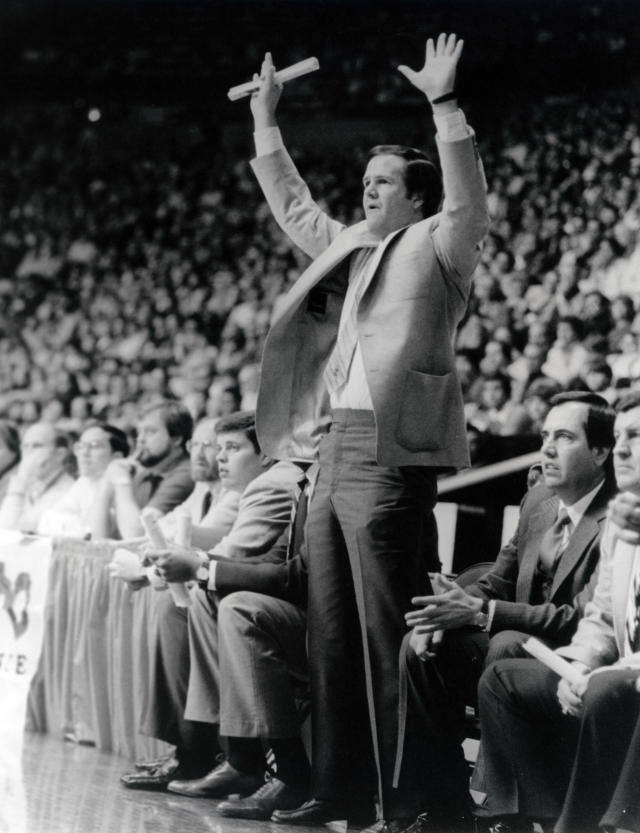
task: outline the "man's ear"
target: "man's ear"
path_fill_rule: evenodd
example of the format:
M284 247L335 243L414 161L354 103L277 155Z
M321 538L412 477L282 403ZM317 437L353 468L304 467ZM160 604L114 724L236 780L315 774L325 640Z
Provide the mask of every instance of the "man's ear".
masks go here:
M274 462L273 458L272 458L262 452L260 455L260 463L262 468L266 469L270 467Z
M612 453L612 449L605 447L594 446L591 450L593 454L594 460L601 466L603 466L608 457Z

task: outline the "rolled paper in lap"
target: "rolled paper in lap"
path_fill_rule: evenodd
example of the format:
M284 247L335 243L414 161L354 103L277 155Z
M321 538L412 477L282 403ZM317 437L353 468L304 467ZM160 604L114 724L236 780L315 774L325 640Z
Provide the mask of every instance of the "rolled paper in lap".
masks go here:
M167 545L166 541L153 512L148 513L143 510L141 514L141 521L148 536L153 546L159 549L164 549ZM191 603L191 598L187 586L181 582L171 582L167 585L177 607L188 607Z
M276 83L282 84L301 76L310 73L319 69L319 60L315 57L311 57L276 72L275 77ZM259 79L250 81L230 88L228 92L228 97L232 102L251 95L255 91L259 89L260 83Z
M530 637L524 644L525 650L561 677L573 684L578 684L584 679L584 675L575 668L572 664L556 653L534 637Z
M177 515L176 541L180 546L191 547L192 523L192 519L190 515L184 512Z

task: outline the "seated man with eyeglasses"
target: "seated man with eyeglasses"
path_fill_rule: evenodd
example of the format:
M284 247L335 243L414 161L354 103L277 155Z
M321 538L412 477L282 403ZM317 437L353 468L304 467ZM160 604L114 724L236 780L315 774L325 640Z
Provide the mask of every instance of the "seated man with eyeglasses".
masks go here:
M90 538L92 534L91 518L95 503L108 466L112 460L126 457L129 453L129 444L125 433L120 429L109 424L94 421L87 424L81 434L80 438L73 446L73 451L77 464L79 476L64 494L43 515L38 528L39 533L84 538ZM117 533L114 522L111 531L114 538Z
M217 418L205 418L196 424L191 440L185 445L190 456L190 469L191 477L195 484L194 490L181 504L159 519L159 525L166 540L175 540L177 536L178 520L181 515L187 515L192 521L191 541L194 546L204 549L208 549L218 543L230 530L237 516L240 498L245 485L244 480L237 483L220 480L217 457L218 447L216 431ZM247 471L248 482L262 470L260 466L256 466L254 470Z
M41 422L28 426L21 439L20 448L21 460L15 472L11 475L5 496L0 506L0 529L17 530L34 533L41 531L40 524L46 512L67 492L74 482L66 467L69 455L70 437L50 424Z

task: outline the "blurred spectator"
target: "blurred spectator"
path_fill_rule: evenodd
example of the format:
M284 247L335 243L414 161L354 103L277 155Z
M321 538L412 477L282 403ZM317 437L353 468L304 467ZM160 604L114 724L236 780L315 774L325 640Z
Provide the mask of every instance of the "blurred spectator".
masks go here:
M559 319L556 329L556 340L548 353L547 359L542 368L545 375L559 382L565 388L571 380L582 372L590 354L582 344L583 328L580 320L572 315Z
M137 426L137 439L133 457L109 462L92 512L91 525L94 537L110 537L112 513L120 536L125 539L140 536L144 531L140 516L141 508L152 509L158 518L174 508L189 496L194 486L190 473L190 465L186 447L192 433L193 423L191 416L182 404L170 400L164 400L149 405L141 412Z
M160 528L168 541L175 541L180 515L187 515L191 521L191 542L192 546L207 550L214 546L229 532L237 517L239 503L243 488L234 487L224 487L219 477L217 456L219 451L215 428L217 419L205 418L197 424L187 445L190 457L190 474L195 486L188 498L170 512L159 519Z
M632 299L627 295L618 295L613 300L610 307L612 327L608 334L609 353L614 353L620 351L621 347L620 343L623 336L630 332L635 313L634 305Z
M510 401L510 381L504 374L495 373L487 376L481 376L479 380L479 393L477 403L470 403L465 408L467 422L480 431L498 435L504 434L504 430L514 406Z
M621 351L619 354L609 355L608 360L612 369L613 379L614 385L623 382L629 385L637 386L640 381L640 339L632 332L628 332L621 337L619 346Z
M47 423L36 423L28 428L23 435L20 447L21 459L17 468L10 476L8 487L0 508L0 528L17 530L34 533L39 531L40 522L45 514L69 489L74 481L66 470L67 458L70 453L68 436Z
M619 394L612 385L613 372L610 366L604 357L594 356L588 360L581 375L570 382L571 389L579 390L583 389L599 394L612 404Z
M8 420L4 419L0 419L0 505L6 494L11 475L15 470L20 460L20 439L18 431L14 424Z
M43 515L38 529L42 533L87 538L92 536L91 520L94 509L94 503L98 498L107 467L112 460L128 457L129 447L125 433L112 425L95 422L86 426L79 439L73 446L73 451L76 458L79 477L61 497ZM112 527L107 537L116 537L117 531L112 519Z
M560 384L545 377L538 377L529 385L525 391L522 404L514 406L505 423L503 431L504 435L521 434L540 434L545 418L551 407L550 402L553 396L562 391Z
M457 348L455 358L456 371L461 387L465 404L474 400L474 384L478 378L479 374L478 364L475 358L474 352L466 349Z

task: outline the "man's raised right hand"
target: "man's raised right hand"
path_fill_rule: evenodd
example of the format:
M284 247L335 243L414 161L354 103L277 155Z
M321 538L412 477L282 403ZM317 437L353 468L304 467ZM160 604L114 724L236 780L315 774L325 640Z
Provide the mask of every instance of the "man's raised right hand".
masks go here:
M282 90L282 85L275 82L275 69L272 58L271 53L267 52L261 66L260 75L254 74L253 80L260 80L260 88L250 96L250 105L254 120L255 130L277 126L276 111Z

